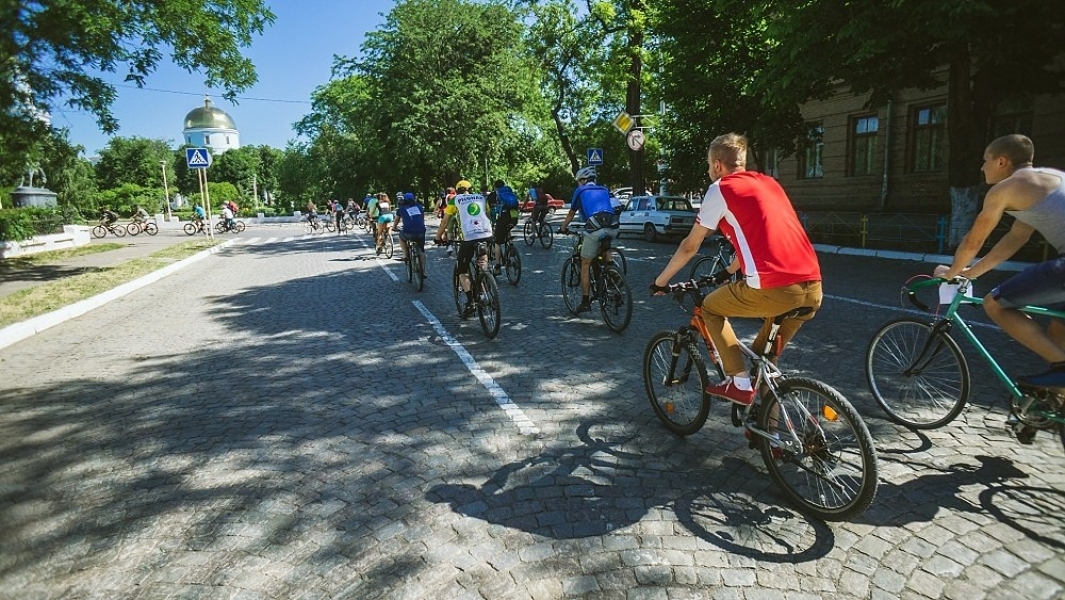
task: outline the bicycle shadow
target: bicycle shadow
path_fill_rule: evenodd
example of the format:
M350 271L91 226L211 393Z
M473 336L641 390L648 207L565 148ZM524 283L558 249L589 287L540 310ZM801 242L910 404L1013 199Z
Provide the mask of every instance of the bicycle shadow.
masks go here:
M646 526L660 532L670 518L656 516L657 511L672 510L683 527L702 540L727 551L760 560L797 563L824 557L835 545L834 533L827 525L793 510L777 493L767 477L738 456L710 464L684 439L672 438L654 448L633 436L622 439L595 438L591 433L594 423L582 423L577 430L581 444L546 450L531 458L506 464L480 485L465 483L435 485L427 494L429 501L448 504L454 512L500 526L555 539L573 539L601 536L630 529L638 535Z

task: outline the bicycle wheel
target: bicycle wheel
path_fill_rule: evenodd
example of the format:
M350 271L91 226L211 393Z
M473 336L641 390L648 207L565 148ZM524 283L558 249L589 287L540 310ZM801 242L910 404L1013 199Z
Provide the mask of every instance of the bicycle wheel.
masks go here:
M716 254L714 255L700 257L693 265L689 272L688 279L697 281L703 277L711 276L728 267L728 265L724 263L720 256Z
M643 356L643 378L647 395L653 409L664 426L676 435L685 436L693 434L704 425L710 410L710 397L703 392L709 382L703 358L699 353L691 354L688 344L682 344L675 360L673 354L675 331L665 330L654 334L645 349Z
M614 267L615 267L623 274L627 274L627 261L623 251L619 248L615 247L611 249L611 261Z
M878 484L878 463L872 436L856 410L838 391L824 383L803 377L780 379L775 393L764 393L758 416L758 427L782 441L776 442L756 435L763 460L774 483L802 510L824 520L840 520L858 514L870 505L876 493Z
M387 259L393 258L394 254L394 241L393 237L390 233L386 233L383 242L383 248Z
M512 243L507 243L503 256L504 268L508 281L513 285L518 285L522 274L522 267L520 255Z
M117 237L121 238L125 236L127 232L125 227L120 225L116 225L109 231Z
M462 317L465 304L465 294L462 290L456 264L456 268L453 272L453 290L454 302L458 315Z
M970 382L970 375L965 358L956 342L945 332L934 330L931 324L916 318L904 317L887 322L873 337L866 352L865 366L867 382L875 400L893 422L914 429L934 429L949 423L961 413L968 399Z
M186 235L191 236L195 234L197 230L196 224L191 223L187 223L183 226L183 230Z
M336 231L335 221L331 219L327 219L324 224L325 230L330 233L335 233Z
M501 323L501 310L498 287L493 276L483 272L478 275L476 290L477 296L478 315L483 330L489 339L494 339L498 334Z
M92 228L91 233L94 238L102 238L106 237L107 232L107 228L102 225L97 225Z
M408 242L408 247L406 265L406 269L408 278L408 282L413 282L415 266L415 250L412 243Z
M627 327L631 320L632 310L632 300L631 291L623 274L610 264L605 268L602 278L602 286L599 299L600 308L604 321L611 330L620 333Z
M527 220L524 225L523 230L523 237L525 242L527 246L532 246L536 240L536 230L533 221Z
M215 231L220 234L225 233L226 229L225 222L221 220L215 222Z
M540 229L539 238L540 244L544 249L548 249L552 247L554 239L554 232L551 224L545 222Z
M242 221L236 221L234 226L235 228L236 233L241 233L241 232L245 231L246 227L245 223Z
M561 272L561 279L562 293L565 304L570 313L574 315L578 314L577 309L581 303L582 295L580 283L580 262L571 257L564 261Z
M409 264L412 274L415 287L418 291L422 291L424 286L424 256L420 248L411 243L409 250L410 260Z
M145 224L145 229L146 233L151 236L155 236L159 231L158 226L154 223L149 223Z
M131 222L125 226L125 231L130 235L135 237L139 234L141 230L139 224Z

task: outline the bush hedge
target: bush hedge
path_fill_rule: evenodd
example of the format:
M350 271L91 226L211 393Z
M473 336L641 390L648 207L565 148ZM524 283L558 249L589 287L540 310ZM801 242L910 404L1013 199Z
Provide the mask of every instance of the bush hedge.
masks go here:
M0 210L0 242L16 241L22 241L38 235L45 235L59 232L64 224L80 219L80 215L70 214L66 215L58 208L42 208L26 207Z

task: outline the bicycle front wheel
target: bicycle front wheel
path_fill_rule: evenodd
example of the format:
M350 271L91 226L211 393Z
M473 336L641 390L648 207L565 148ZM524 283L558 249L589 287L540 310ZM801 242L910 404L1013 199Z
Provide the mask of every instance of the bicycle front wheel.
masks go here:
M554 232L551 224L544 222L540 229L538 238L543 249L548 249L552 247L554 239Z
M487 273L481 272L478 277L476 287L479 319L483 330L489 339L494 339L498 334L501 323L501 309L498 288L494 278Z
M153 236L157 234L159 230L157 224L150 222L145 225L145 230L148 235Z
M523 229L523 238L527 246L532 246L536 240L536 230L533 221L529 220L525 222Z
M517 250L511 242L507 245L503 256L504 268L508 281L513 285L518 285L522 274L522 265L520 256Z
M125 227L120 225L116 225L110 230L116 237L121 238L125 236L127 232Z
M777 438L779 442L756 436L763 460L774 483L803 511L823 520L841 520L860 513L870 505L876 493L878 484L878 463L872 436L854 407L834 388L813 379L794 377L780 380L775 393L765 392L758 416L758 427Z
M943 331L935 330L931 324L915 318L905 317L888 322L873 336L866 353L865 365L867 382L875 400L893 422L914 429L933 429L943 426L955 419L963 410L969 396L970 376L965 358L955 340Z
M681 343L677 356L673 355L675 331L665 330L655 334L646 346L643 357L643 378L647 396L655 413L665 427L676 435L685 436L695 433L705 424L711 406L710 397L703 392L709 384L705 363L700 353L691 354L688 343Z
M236 221L235 224L235 231L238 233L245 231L246 227L245 223L242 221Z
M580 284L580 262L572 257L565 259L562 267L561 276L561 283L563 299L567 308L571 314L576 315L582 299L582 292Z
M631 291L623 274L610 264L605 268L602 278L602 285L599 302L601 311L604 321L611 330L620 333L627 327L631 320L632 310L632 298Z

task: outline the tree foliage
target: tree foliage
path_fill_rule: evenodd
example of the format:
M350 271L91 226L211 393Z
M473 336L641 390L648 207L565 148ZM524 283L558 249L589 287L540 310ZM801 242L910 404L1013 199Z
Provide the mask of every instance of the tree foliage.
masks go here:
M100 158L95 167L98 184L103 189L117 188L127 183L134 184L143 188L162 188L162 162L171 162L174 153L166 140L135 137L114 137L109 140L108 144L100 153Z

